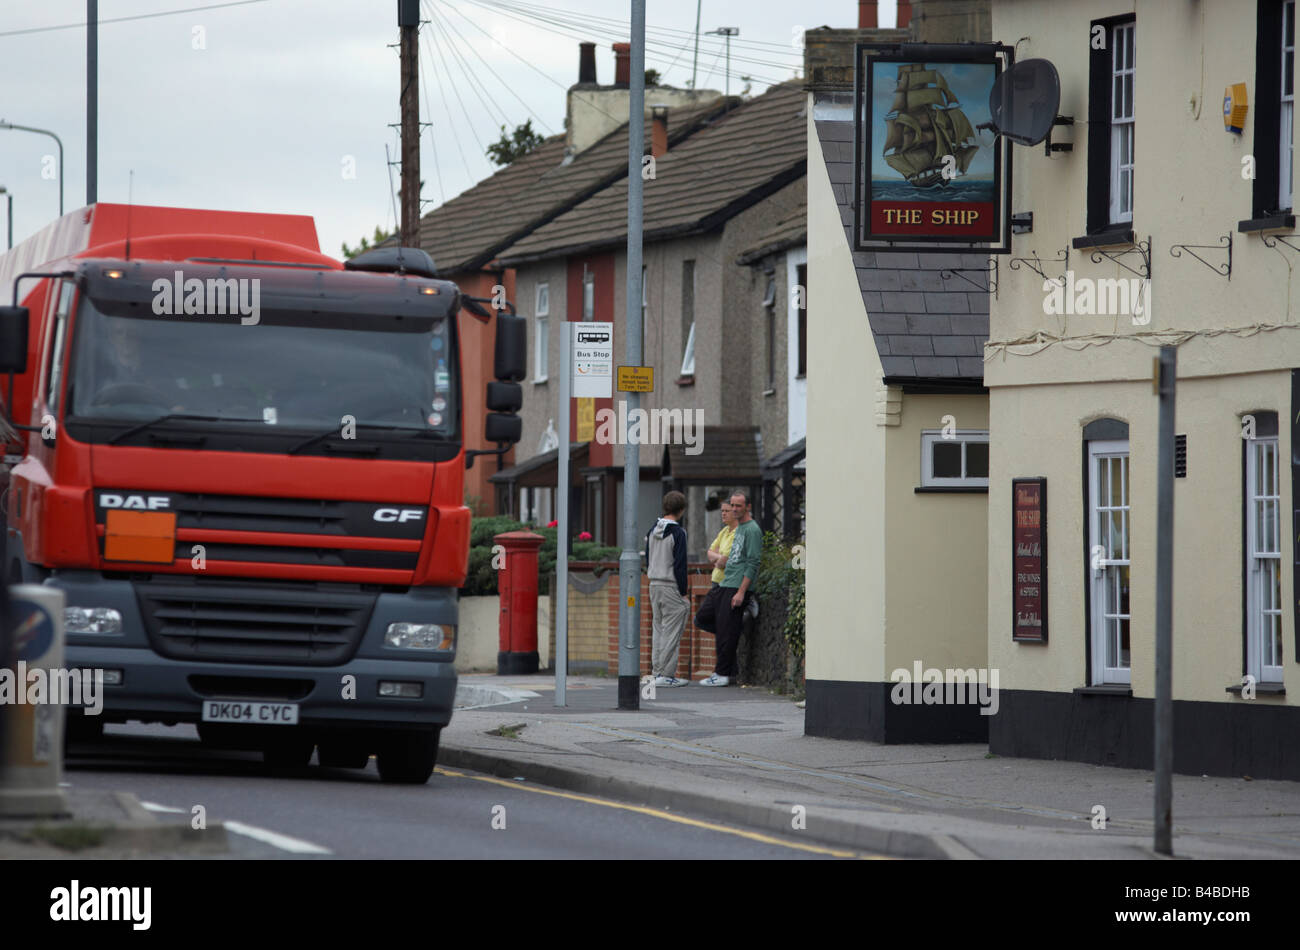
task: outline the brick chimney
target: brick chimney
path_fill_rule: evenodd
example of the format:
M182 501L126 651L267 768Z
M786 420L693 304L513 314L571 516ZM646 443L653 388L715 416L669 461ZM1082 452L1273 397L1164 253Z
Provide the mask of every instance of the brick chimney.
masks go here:
M859 0L859 10L858 29L875 29L878 25L878 0Z
M596 44L592 42L580 42L580 62L578 84L597 84L596 59Z
M911 22L912 14L912 5L911 0L898 0L897 5L897 28L907 28Z
M627 42L613 43L613 48L615 55L615 71L614 86L628 88L630 81L631 44Z
M652 117L651 153L654 158L662 157L668 150L668 116L669 108L665 105L651 105Z

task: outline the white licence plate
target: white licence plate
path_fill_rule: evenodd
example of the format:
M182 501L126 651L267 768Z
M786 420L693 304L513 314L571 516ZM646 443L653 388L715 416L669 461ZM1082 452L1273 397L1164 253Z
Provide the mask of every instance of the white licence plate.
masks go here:
M298 724L298 705L289 703L277 703L207 700L203 703L201 721L269 725L279 724L288 725Z

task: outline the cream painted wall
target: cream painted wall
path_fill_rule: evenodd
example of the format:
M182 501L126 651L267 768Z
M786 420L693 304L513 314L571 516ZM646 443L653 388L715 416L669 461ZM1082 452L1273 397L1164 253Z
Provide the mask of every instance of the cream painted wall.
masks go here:
M1000 268L998 297L991 302L991 344L986 353L992 435L989 510L988 662L1001 670L1002 688L1064 691L1086 685L1085 568L1081 426L1096 417L1113 416L1130 423L1132 504L1132 683L1135 696L1153 696L1156 401L1149 383L1157 344L1179 343L1177 431L1188 435L1188 478L1175 480L1174 697L1185 700L1242 702L1224 690L1240 680L1242 663L1242 471L1239 415L1256 408L1279 412L1283 532L1290 528L1290 366L1300 366L1300 323L1295 320L1297 290L1292 273L1300 254L1264 247L1260 236L1237 233L1237 222L1252 217L1251 181L1242 178L1242 158L1253 150L1255 109L1255 0L1204 2L993 0L993 37L1017 45L1017 60L1041 56L1054 62L1062 79L1061 113L1074 116L1077 124L1058 138L1075 142L1074 152L1045 157L1041 148L1016 148L1013 211L1034 211L1034 232L1014 237L1014 255L1052 257L1086 231L1089 21L1136 11L1136 155L1133 230L1140 241L1151 237L1153 320L1143 327L1126 316L1047 315L1043 279L1029 271ZM1048 477L1048 645L1015 644L1011 639L1010 478L1033 475ZM1213 245L1226 233L1233 239L1231 281L1188 256L1172 258L1173 244ZM1283 543L1284 675L1294 679L1293 546ZM1242 136L1224 132L1220 105L1225 84L1246 82L1251 106ZM1068 265L1077 278L1132 278L1116 264L1070 249ZM1022 346L1001 345L1040 333L1069 339L1066 345L1044 336ZM1200 251L1213 263L1227 262L1226 250ZM1262 696L1254 702L1295 704L1298 700ZM1062 274L1064 265L1048 264L1047 274ZM1138 267L1136 253L1123 260Z
M925 668L983 668L987 658L987 495L967 493L915 493L921 482L921 432L926 429L942 429L944 415L952 415L958 429L988 429L988 399L982 395L903 395L900 425L886 428L886 611L885 643L886 673L902 667L910 671L918 659Z
M816 475L807 496L806 675L810 680L881 681L886 677L882 636L885 619L885 428L876 425L871 410L882 373L852 260L814 126L811 100L807 108L809 141L808 184L808 309L809 365L817 368L808 381L808 470Z

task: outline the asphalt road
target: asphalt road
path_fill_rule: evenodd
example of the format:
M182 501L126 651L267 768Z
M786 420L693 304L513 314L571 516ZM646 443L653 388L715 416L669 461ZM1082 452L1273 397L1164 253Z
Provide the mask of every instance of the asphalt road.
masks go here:
M206 749L191 726L108 725L104 739L95 744L74 744L68 751L64 780L76 788L131 792L152 810L188 816L201 804L208 821L225 821L233 858L567 859L794 859L868 857L841 849L784 842L763 833L680 814L544 788L535 784L440 767L426 786L382 785L372 760L365 770L327 769L314 765L288 775L268 775L258 754Z

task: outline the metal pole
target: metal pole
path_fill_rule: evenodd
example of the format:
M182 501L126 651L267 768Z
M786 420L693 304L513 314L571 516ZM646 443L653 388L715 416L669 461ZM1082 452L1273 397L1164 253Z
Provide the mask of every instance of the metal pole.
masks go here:
M730 53L731 33L726 33L726 72L724 82L724 95L729 97L730 62Z
M86 179L86 204L94 204L97 200L97 114L98 110L97 95L97 0L87 0L87 156ZM62 202L59 213L62 214Z
M693 92L696 88L696 83L698 63L698 56L702 0L697 0L697 15L695 27L694 46L691 88ZM633 9L635 12L636 4L636 0L633 0ZM635 39L633 39L633 45L635 49ZM635 25L633 25L633 31L635 31Z
M13 245L13 216L12 207L13 201L12 194L6 194L7 200L7 245L8 249L12 249Z
M399 0L400 54L401 169L400 206L400 246L419 247L419 221L420 161L418 107L418 48L419 4L413 0Z
M629 183L626 294L626 357L629 365L639 366L642 362L641 338L643 189L644 117L645 0L631 0L631 71L629 117L628 176ZM623 503L623 549L620 556L620 588L618 676L618 705L620 709L639 709L640 651L639 625L641 560L636 545L639 534L637 523L639 491L639 445L631 440L624 448ZM639 393L618 393L626 402L630 419L639 407Z
M1172 685L1172 620L1174 472L1177 349L1172 346L1162 346L1157 362L1157 388L1159 396L1157 463L1157 541L1155 633L1154 808L1154 851L1172 857L1172 774L1173 752Z
M561 358L558 414L560 418L557 490L557 533L556 590L552 592L552 607L556 617L555 696L555 707L567 706L566 686L567 680L567 544L569 524L569 468L571 381L571 327L568 321L559 321Z
M58 148L59 158L58 164L59 210L60 218L64 212L64 190L63 159L63 148L61 140L58 135L48 130L14 124L0 119L0 129L27 131L48 136L54 139Z

